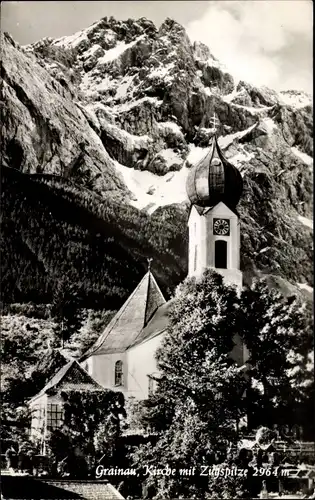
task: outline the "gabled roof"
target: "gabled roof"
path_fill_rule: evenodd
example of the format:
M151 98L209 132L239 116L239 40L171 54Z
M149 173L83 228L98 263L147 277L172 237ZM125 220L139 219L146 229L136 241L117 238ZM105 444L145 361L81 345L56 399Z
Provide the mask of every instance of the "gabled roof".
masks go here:
M149 340L162 333L167 329L169 322L169 312L173 301L172 299L159 307L145 328L144 327L140 334L134 342L130 347L132 347Z
M154 314L161 305L165 304L165 299L155 280L154 276L149 270L140 282L136 288L107 326L102 334L91 348L82 356L81 360L85 359L93 354L103 354L117 352L123 352L135 342L143 328L147 325Z
M51 389L56 388L63 382L66 386L68 382L69 386L77 385L78 389L99 390L104 391L104 388L97 383L83 368L77 361L73 359L66 364L56 372L54 376L49 380L41 391L31 398L30 403L39 397L49 392Z
M220 201L220 202L213 206L207 207L201 207L197 205L193 204L191 204L189 209L188 216L188 220L187 224L189 224L189 220L192 209L194 208L200 216L204 216L205 215L210 211L211 211L217 206L221 203L225 203L223 204L230 210L239 218L239 214L236 208L228 205L227 203L223 202Z

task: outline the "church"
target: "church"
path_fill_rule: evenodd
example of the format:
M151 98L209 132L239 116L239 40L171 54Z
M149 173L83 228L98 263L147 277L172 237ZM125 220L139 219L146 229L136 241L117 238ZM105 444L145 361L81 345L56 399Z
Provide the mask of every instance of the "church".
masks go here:
M132 397L142 401L154 392L159 375L154 355L162 342L168 326L168 314L173 300L166 301L150 269L150 264L149 269L136 288L107 326L95 343L83 356L80 361L82 366L96 382L105 388L120 391L127 397ZM189 172L186 186L187 194L191 204L188 222L189 233L188 276L201 276L206 268L211 268L222 274L226 284L234 286L239 292L242 287L242 274L240 270L240 229L239 218L236 208L242 193L242 178L237 168L227 161L219 147L216 135L213 134L206 154ZM241 367L247 359L246 347L235 336L231 356Z

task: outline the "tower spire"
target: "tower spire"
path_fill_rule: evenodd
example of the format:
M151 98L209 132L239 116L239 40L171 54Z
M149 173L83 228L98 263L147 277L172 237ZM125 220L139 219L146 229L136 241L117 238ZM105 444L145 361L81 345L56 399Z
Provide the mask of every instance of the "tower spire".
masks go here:
M151 258L147 258L148 266L148 273L150 271L151 267L151 262L154 260Z

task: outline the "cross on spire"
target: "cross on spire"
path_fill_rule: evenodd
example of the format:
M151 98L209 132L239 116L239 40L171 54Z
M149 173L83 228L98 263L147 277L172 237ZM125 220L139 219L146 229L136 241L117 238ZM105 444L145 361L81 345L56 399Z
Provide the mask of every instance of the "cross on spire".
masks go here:
M218 125L219 125L219 120L215 112L214 112L213 116L210 120L210 123L212 126L214 133L216 133Z
M150 271L151 267L151 262L154 260L151 258L147 258L148 266L148 271Z

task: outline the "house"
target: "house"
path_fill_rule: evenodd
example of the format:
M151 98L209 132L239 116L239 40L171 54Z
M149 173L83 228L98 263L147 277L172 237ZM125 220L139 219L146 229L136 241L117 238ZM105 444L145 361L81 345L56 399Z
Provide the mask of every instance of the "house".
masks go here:
M82 365L95 380L104 387L123 392L126 397L132 397L145 400L154 389L158 376L155 354L162 342L168 325L168 315L173 301L166 301L149 267L148 271L134 291L122 306L95 343L80 360ZM190 171L187 180L186 189L191 205L188 223L189 231L188 276L200 277L208 267L222 274L226 284L236 287L238 293L242 288L242 273L240 269L240 225L236 206L241 196L243 183L242 178L237 168L227 161L219 146L214 134L205 155ZM234 349L230 355L239 365L243 365L247 358L246 348L238 337L234 337Z
M61 393L68 390L91 391L104 391L104 388L97 383L82 367L77 361L73 359L60 368L50 380L46 384L44 388L29 401L29 407L31 411L31 439L38 440L44 442L47 432L51 431L61 426L63 421L63 399Z

